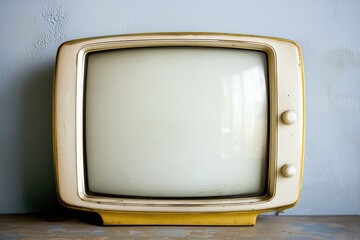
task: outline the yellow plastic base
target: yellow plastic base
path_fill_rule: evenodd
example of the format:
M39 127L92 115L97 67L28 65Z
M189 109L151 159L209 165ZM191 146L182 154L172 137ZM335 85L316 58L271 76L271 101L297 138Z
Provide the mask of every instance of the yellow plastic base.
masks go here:
M101 215L104 225L233 225L254 226L259 212L238 212L216 213L150 213L140 212L142 213L134 212L115 212L95 211Z

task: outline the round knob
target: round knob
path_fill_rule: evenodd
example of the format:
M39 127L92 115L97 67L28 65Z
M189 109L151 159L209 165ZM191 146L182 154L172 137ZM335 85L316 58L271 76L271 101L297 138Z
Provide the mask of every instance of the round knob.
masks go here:
M283 122L288 125L290 125L296 122L297 118L297 116L295 112L290 110L289 111L285 111L282 115L281 117Z
M294 165L290 164L286 164L281 168L281 172L283 176L289 178L293 177L296 173L296 167Z

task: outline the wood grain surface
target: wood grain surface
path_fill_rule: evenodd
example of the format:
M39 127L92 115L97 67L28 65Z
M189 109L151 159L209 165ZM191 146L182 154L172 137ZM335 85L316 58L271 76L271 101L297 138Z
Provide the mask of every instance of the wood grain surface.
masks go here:
M0 215L0 239L91 239L95 240L112 239L178 239L292 239L296 240L317 239L360 239L360 220L359 216L308 216L304 217L296 216L260 216L255 227L204 227L180 226L101 226L96 216L91 214L80 214L78 215Z

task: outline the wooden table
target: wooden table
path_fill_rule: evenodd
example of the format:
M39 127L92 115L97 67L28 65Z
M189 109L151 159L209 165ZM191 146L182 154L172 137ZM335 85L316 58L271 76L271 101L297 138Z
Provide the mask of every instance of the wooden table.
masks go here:
M285 239L304 240L309 239L360 239L360 220L359 216L301 216L259 216L255 227L220 227L166 226L101 226L97 225L96 217L90 214L62 214L58 215L0 215L0 239L93 239L95 240L116 239L182 239Z

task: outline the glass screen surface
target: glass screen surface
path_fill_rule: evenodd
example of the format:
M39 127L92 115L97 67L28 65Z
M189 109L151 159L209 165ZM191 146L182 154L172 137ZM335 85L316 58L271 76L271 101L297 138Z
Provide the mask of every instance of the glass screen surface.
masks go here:
M140 48L97 52L89 54L87 60L85 100L85 124L87 184L90 193L145 197L212 197L238 195L245 196L259 196L265 193L267 185L268 151L268 120L267 60L264 52L234 49L202 47L159 47L155 48Z

